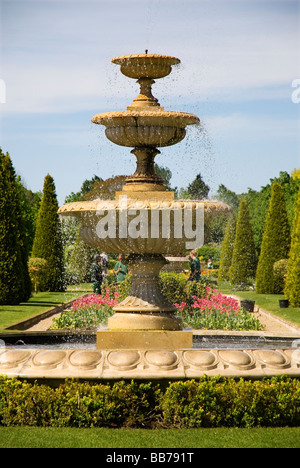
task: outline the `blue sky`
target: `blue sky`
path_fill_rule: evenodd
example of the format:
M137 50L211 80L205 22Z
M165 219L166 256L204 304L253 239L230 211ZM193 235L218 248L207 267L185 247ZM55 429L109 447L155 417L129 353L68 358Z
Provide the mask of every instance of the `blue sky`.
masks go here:
M111 63L112 58L119 55L145 52L173 55L181 59L181 65L166 78L155 83L153 93L165 109L196 113L201 120L204 130L189 127L187 138L177 145L163 149L156 159L159 164L171 168L173 186L184 187L200 172L213 194L221 183L238 193L251 189L258 190L282 171L290 172L300 165L300 105L291 101L293 80L300 79L300 0L34 0L0 0L1 36L0 63L0 82L6 86L5 103L0 102L0 147L10 153L16 170L32 191L42 190L45 175L49 173L54 177L59 203L63 204L65 196L80 189L82 182L96 174L103 178L121 174L131 174L136 164L129 148L115 146L104 137L104 127L91 124L91 118L97 113L113 110L124 110L138 93L138 84L121 74L118 66Z

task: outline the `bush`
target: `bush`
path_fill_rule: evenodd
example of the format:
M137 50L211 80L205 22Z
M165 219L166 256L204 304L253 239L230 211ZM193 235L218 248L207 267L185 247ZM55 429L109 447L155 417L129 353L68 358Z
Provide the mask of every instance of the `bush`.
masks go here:
M299 260L300 256L300 190L299 188L298 199L295 208L291 240L291 245L290 249L289 254L288 266L284 292L286 297L290 303L293 307L300 307L300 264Z
M232 255L232 261L229 274L230 283L235 284L246 283L250 277L253 277L255 273L256 263L256 256L253 235L253 231L250 219L249 210L246 200L242 199L240 203L236 227L234 245Z
M218 268L220 263L221 250L219 245L217 244L210 243L210 244L203 245L202 247L197 250L197 256L199 257L203 257L203 259L207 264L207 262L210 258L214 266L214 268Z
M241 308L237 300L223 295L214 290L207 288L206 296L201 298L193 295L193 303L190 305L184 302L176 305L178 309L178 314L182 317L184 325L187 327L191 327L194 329L212 329L235 330L257 330L261 329L261 325L258 319L257 319L250 313Z
M257 268L256 277L256 292L264 294L277 294L282 292L278 286L274 279L273 266L275 262L281 259L287 258L289 253L291 240L289 223L287 214L285 198L283 189L277 181L273 181L271 196L265 224L260 254Z
M203 377L199 382L193 381L171 383L164 395L161 403L164 421L171 427L185 427L189 428L206 427L233 426L244 427L267 426L273 427L289 425L296 426L300 424L300 384L298 380L285 377L275 377L261 381L248 381L243 379L237 380L217 377L215 378Z
M65 328L71 329L78 328L93 328L106 323L108 318L113 314L113 308L117 303L117 293L116 291L114 297L110 297L109 289L104 296L96 294L93 294L86 297L81 297L75 301L74 301L70 310L64 310L60 316L53 319L52 329Z
M39 289L39 283L45 281L45 277L47 273L47 262L45 259L41 258L31 257L28 261L28 268L30 276L31 281L34 286L35 293L37 293Z
M32 250L32 257L44 258L47 262L47 269L46 280L44 284L40 283L40 287L44 290L57 291L65 291L64 264L64 259L62 242L61 223L58 214L58 204L55 189L54 179L48 174L44 179L43 194L38 214L35 235Z
M31 294L31 284L27 264L28 257L25 232L24 222L21 209L21 205L16 180L16 176L15 171L8 153L4 154L0 147L0 304L7 305L5 304L14 305L28 300Z
M264 426L269 427L300 426L300 381L283 375L254 381L239 379L204 376L198 380L175 381L168 384L145 382L130 382L120 381L113 383L97 383L68 380L56 387L45 384L32 383L0 376L0 426L81 427L104 427L119 428L123 427L142 428L162 427L167 428L192 428L225 426L230 427L249 427Z
M283 293L285 281L287 275L288 261L287 259L283 259L279 260L273 264L273 269L274 285L275 289L279 294Z

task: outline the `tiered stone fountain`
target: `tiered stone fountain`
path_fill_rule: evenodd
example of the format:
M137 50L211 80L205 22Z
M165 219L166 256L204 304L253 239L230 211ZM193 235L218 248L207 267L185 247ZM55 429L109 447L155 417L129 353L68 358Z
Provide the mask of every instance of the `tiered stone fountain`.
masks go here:
M132 271L132 288L129 296L114 309L115 313L108 323L109 330L98 332L98 347L116 346L121 348L134 346L151 348L192 347L192 331L182 331L182 321L175 315L176 308L163 297L158 286L158 274L166 262L164 254L177 254L185 251L190 240L183 229L177 232L178 222L184 222L185 212L191 215L192 226L203 234L199 242L204 240L204 224L213 213L229 210L228 206L218 203L174 200L174 192L168 191L162 179L154 171L154 157L161 152L157 148L176 144L185 138L187 125L199 124L199 118L192 114L180 112L166 111L152 94L151 88L156 79L166 77L171 71L172 66L180 63L179 59L172 56L146 54L115 57L111 62L120 65L123 75L136 79L140 87L140 93L125 111L109 112L96 115L92 118L92 122L106 126L105 136L114 143L122 146L133 147L131 153L136 156L137 164L135 173L127 179L126 184L113 201L99 201L66 204L59 210L60 214L76 216L81 220L81 234L84 241L94 247L113 253L129 253L128 262ZM102 216L111 219L116 219L115 230L99 234L99 220ZM138 211L143 213L143 218L138 218L141 224L139 233L133 236L129 236L130 226ZM157 225L154 233L153 226L155 216ZM165 226L167 234L162 233ZM162 211L166 217L164 222Z
M20 347L0 349L0 373L12 376L58 378L72 377L109 379L114 378L193 378L203 375L252 376L257 377L282 373L299 376L300 352L297 348L281 349L193 349L193 334L191 330L183 330L182 322L176 315L176 308L161 294L158 284L159 271L166 263L164 255L171 256L186 252L192 245L199 248L205 239L205 229L211 217L229 211L229 207L221 203L207 201L175 200L173 192L167 190L163 180L155 173L154 158L160 152L157 148L176 144L185 138L187 125L199 125L199 118L192 114L164 110L153 95L151 88L155 80L167 76L180 61L175 57L144 53L113 58L112 62L120 66L124 76L136 79L140 87L140 93L126 110L99 114L92 118L93 123L106 126L105 136L114 143L123 146L130 147L137 160L136 171L127 181L121 192L117 192L115 200L98 200L66 204L58 210L61 215L77 217L81 222L81 237L89 245L108 252L129 254L128 262L132 273L132 288L129 296L114 308L114 315L109 319L108 330L98 330L96 349L24 349Z

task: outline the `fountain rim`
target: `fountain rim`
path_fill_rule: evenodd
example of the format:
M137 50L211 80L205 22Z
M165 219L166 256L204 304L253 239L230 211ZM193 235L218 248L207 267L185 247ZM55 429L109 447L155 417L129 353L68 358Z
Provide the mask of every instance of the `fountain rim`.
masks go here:
M175 65L181 63L180 59L176 57L167 55L157 54L149 54L143 53L145 54L131 54L120 56L118 56L112 59L111 62L116 64L120 64L120 65L126 62L137 59L137 60L142 59L149 59L149 61L155 60L159 60L163 59L168 65Z
M141 109L143 110L137 110L111 111L97 114L90 119L94 123L113 127L118 126L139 126L156 125L153 121L158 120L156 126L162 126L160 120L162 119L167 121L168 125L162 125L169 127L175 126L178 127L184 127L187 125L200 124L200 118L194 114L177 111L151 110ZM118 119L118 125L116 125L114 121ZM128 119L132 119L132 122L128 122ZM143 120L139 122L135 119Z
M208 212L212 210L223 211L231 211L231 207L224 202L205 200L175 200L143 199L128 197L127 202L127 209L139 209L143 206L143 209L153 209L154 206L163 209L171 209L169 208L183 209L190 205L194 209L200 204L204 204L204 209ZM69 214L71 215L75 215L75 213L89 213L93 212L97 213L98 209L111 210L116 210L120 209L124 210L124 207L120 204L119 200L103 199L97 199L93 200L89 200L77 202L70 202L63 205L58 209L58 214L65 215ZM123 193L126 197L126 192Z

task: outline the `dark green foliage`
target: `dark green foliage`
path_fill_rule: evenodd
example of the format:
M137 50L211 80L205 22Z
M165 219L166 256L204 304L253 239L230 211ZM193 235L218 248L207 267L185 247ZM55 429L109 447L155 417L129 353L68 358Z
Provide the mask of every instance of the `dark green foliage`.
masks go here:
M236 227L235 239L232 256L232 263L230 269L230 283L235 284L246 283L250 277L254 277L256 265L256 257L252 226L251 224L248 206L246 200L242 199L240 203Z
M188 194L190 195L192 199L199 200L201 200L207 198L210 189L208 185L203 181L201 174L197 174L196 178L189 185L187 189Z
M20 176L18 176L16 182L20 200L20 205L22 216L24 220L25 228L25 234L28 253L28 257L31 253L34 237L37 217L42 195L41 191L35 193L25 187L22 181Z
M45 284L40 284L41 289L53 291L61 291L65 290L63 251L62 243L61 226L58 214L58 205L53 178L48 174L45 178L41 203L38 215L35 235L32 252L32 257L44 258L47 262L47 272Z
M300 426L300 380L284 376L252 381L250 380L204 376L198 380L177 381L163 384L137 381L128 382L120 381L111 384L82 382L68 380L56 387L44 384L32 383L15 379L9 379L0 376L0 426L81 427L104 427L119 428L123 427L142 428L162 427L167 428L234 427L249 427L264 426L269 427Z
M290 304L294 307L300 307L300 190L299 188L298 200L295 209L294 219L291 240L291 246L289 254L287 273L284 292L287 299L289 299Z
M228 220L222 245L221 257L220 261L218 277L219 280L229 280L229 275L232 259L234 244L236 228L236 217L233 213L229 220Z
M279 294L283 293L284 289L285 281L287 273L288 261L288 259L283 259L276 261L273 265L274 285L275 289Z
M275 180L272 185L271 197L265 223L263 238L261 248L256 275L256 291L259 293L281 293L278 289L278 283L274 279L273 265L277 261L288 257L290 245L290 228L286 208L284 192L280 184Z
M236 193L229 190L222 184L220 184L217 193L217 200L222 201L232 207L233 210L237 212L239 207L240 199L238 195Z
M4 155L0 148L0 304L18 304L23 301L27 301L31 294L31 283L27 266L28 254L25 235L24 224L21 212L19 195L16 183L16 175L8 153Z
M219 266L221 253L220 245L211 242L211 243L206 244L201 247L197 250L197 256L199 257L203 257L203 259L206 263L209 259L213 262L213 266L216 270Z
M249 207L250 215L254 233L254 240L258 256L259 256L262 242L265 222L271 196L271 191L273 182L277 181L281 186L284 192L285 197L287 214L290 226L291 228L295 204L297 200L298 192L300 185L300 179L291 177L287 172L280 172L279 176L274 179L270 179L270 183L263 187L262 187L260 191L255 191L251 189L244 195L247 201Z

